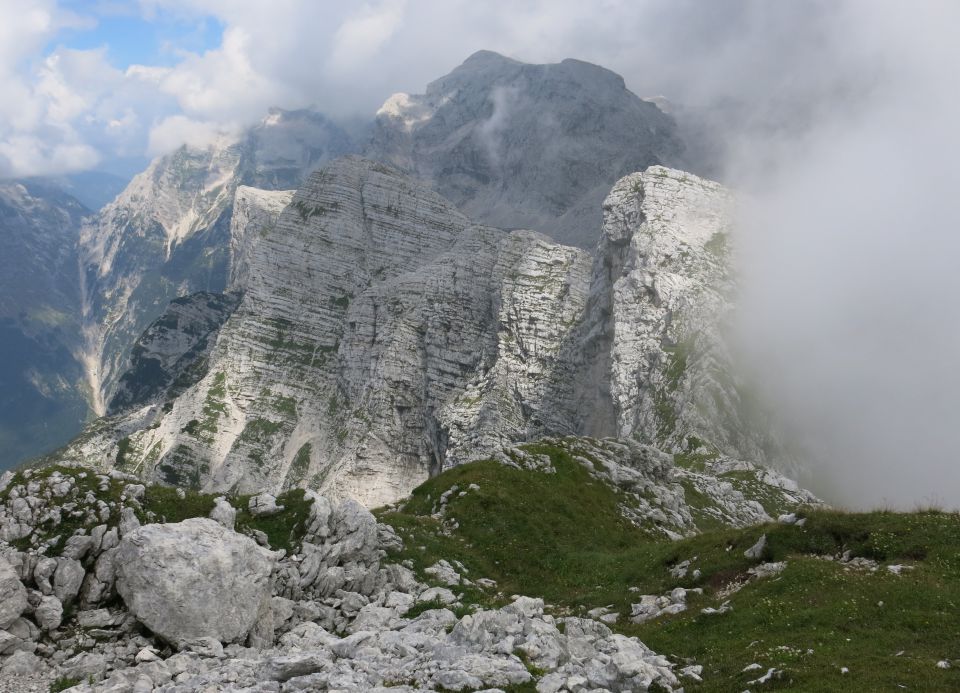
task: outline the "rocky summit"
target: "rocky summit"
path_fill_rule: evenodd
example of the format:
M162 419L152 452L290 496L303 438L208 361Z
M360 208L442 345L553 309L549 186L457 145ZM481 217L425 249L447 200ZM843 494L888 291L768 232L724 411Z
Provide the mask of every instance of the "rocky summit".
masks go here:
M600 204L612 185L620 177L655 164L682 165L683 147L674 120L651 102L640 99L626 88L622 77L600 66L573 59L546 65L527 64L490 51L478 51L449 74L429 84L424 94L394 94L381 106L365 156L389 163L427 182L474 220L498 227L536 229L567 245L593 250L601 223Z

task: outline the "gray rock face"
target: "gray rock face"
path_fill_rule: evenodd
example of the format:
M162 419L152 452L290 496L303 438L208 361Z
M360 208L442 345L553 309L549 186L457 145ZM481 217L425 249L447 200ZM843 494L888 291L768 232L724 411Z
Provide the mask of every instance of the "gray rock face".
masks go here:
M201 292L172 300L162 316L149 326L133 346L130 356L130 366L120 379L116 392L110 402L109 413L114 414L129 409L171 399L201 378L205 373L204 365L215 342L217 332L239 303L240 295L233 293L219 294Z
M540 410L565 333L578 319L586 298L590 264L589 256L530 232L507 233L471 224L446 201L388 167L348 157L315 174L274 223L248 209L256 230L237 228L234 247L243 259L243 300L218 333L206 376L161 410L138 411L116 422L115 430L79 441L71 452L84 461L116 457L115 445L123 437L126 460L148 477L218 489L263 490L303 484L350 495L371 506L397 499L449 461L463 461L529 435L531 417ZM246 190L247 208L257 203L257 196ZM267 198L261 206L268 212L275 198Z
M477 222L508 228L527 228L541 231L566 244L593 249L598 241L601 222L600 205L614 181L627 174L660 163L678 165L682 148L672 118L627 90L622 77L601 67L573 59L550 65L528 65L489 51L479 51L449 74L429 84L422 95L394 94L378 111L374 135L364 155L395 165L426 182Z
M234 138L224 138L203 149L182 148L151 163L147 170L135 177L128 187L84 226L80 238L82 277L85 370L95 412L104 413L127 366L130 349L146 328L162 314L171 299L199 291L223 292L229 278L230 222L236 187L247 184L270 189L295 187L310 172L331 158L353 150L350 139L341 129L317 113L305 111L290 112L274 110L259 125Z
M40 628L44 630L52 630L57 628L61 625L63 614L63 606L59 599L53 596L44 596L35 610L35 617Z
M21 582L18 574L4 557L0 555L0 629L5 629L14 623L27 608L28 604L26 590Z
M617 182L604 205L603 237L597 259L530 231L505 232L472 224L442 198L384 165L349 156L316 173L280 212L286 194L241 189L243 214L235 216L233 252L241 259L233 289L243 294L239 305L217 332L202 378L169 401L100 422L66 451L65 458L95 464L119 458L145 478L219 491L272 492L296 485L352 497L371 507L396 500L441 468L495 454L517 443L556 434L633 439L666 452L736 466L738 460L765 462L775 443L762 423L750 417L722 337L735 285L729 269L730 195L718 184L658 166ZM750 513L734 502L729 517L765 516L761 508ZM713 475L690 481L703 490L714 484Z
M132 613L155 634L174 644L211 636L222 642L243 641L255 623L261 603L270 596L270 578L273 566L273 557L249 538L235 533L208 519L191 519L180 523L161 525L146 525L121 540L116 559L116 589Z

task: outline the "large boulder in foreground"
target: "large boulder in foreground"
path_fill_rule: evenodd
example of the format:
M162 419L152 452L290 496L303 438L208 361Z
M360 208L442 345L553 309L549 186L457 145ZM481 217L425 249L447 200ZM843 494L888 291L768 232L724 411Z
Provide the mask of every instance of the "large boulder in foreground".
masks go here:
M194 518L178 523L145 525L124 538L118 547L116 588L130 611L155 634L175 645L208 636L227 643L245 640L255 622L262 602L270 597L270 583L275 557L250 538L232 531L207 518Z

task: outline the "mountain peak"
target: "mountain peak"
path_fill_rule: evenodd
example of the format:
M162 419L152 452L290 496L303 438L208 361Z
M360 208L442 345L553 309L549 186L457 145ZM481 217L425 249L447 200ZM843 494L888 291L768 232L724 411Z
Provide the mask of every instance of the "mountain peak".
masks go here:
M469 65L479 65L483 64L487 65L496 64L513 64L518 65L524 63L494 51L485 49L481 49L472 54L462 63L461 67Z
M678 164L682 148L673 119L627 90L622 76L592 63L571 59L551 64L527 64L491 51L478 51L450 73L430 83L423 94L394 94L382 105L366 155L391 164L427 182L475 221L499 227L539 230L564 243L592 249L599 239L601 203L614 182L624 175L657 164Z

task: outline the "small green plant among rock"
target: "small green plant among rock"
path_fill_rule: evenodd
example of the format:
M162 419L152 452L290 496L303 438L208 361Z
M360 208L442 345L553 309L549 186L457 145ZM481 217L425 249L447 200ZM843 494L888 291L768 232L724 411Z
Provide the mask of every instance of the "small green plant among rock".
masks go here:
M78 678L64 677L59 677L52 682L49 687L50 693L59 693L82 683L82 679Z

